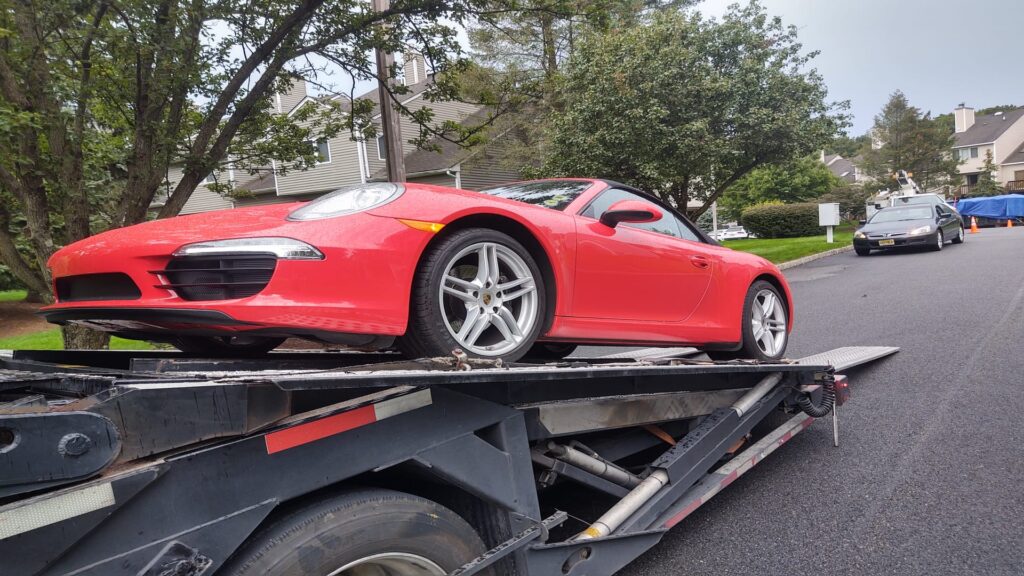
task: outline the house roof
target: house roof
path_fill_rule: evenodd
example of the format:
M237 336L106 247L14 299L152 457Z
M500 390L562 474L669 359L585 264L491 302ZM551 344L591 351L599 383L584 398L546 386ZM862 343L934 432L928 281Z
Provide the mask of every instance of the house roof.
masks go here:
M350 99L348 95L344 94L336 94L338 95L307 96L302 99L286 112L290 115L293 114L300 108L308 103L324 103L332 101L341 101L341 109L347 111L351 109ZM396 94L400 101L405 102L422 94L433 83L433 75L429 75L424 81L412 85L408 85L409 91L403 94ZM379 93L376 87L354 98L357 100L368 100L373 102L373 115L379 115Z
M827 164L830 171L837 177L844 180L852 182L855 181L855 174L856 168L854 164L851 160L836 156L837 157Z
M450 169L477 152L477 148L467 148L439 137L435 137L428 142L428 146L433 149L417 149L405 155L405 168L408 175L436 172ZM485 107L464 118L462 122L470 126L487 121L488 111ZM376 180L387 178L386 168L382 168L374 173L371 179Z
M994 142L1000 136L1024 115L1024 106L1001 114L986 115L977 117L974 124L965 131L955 135L956 141L954 147L972 146Z
M276 185L274 175L272 172L265 172L258 177L243 182L238 185L237 188L255 193L265 191L276 190Z
M1017 147L1018 148L1003 160L1002 164L1011 164L1024 163L1024 143L1023 143Z

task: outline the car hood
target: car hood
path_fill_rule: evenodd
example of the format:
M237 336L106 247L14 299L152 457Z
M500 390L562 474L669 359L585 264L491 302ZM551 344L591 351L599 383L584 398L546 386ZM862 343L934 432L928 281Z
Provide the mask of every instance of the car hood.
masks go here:
M931 219L918 219L913 220L879 223L869 223L858 230L868 234L894 233L904 232L927 225L936 226L935 222Z

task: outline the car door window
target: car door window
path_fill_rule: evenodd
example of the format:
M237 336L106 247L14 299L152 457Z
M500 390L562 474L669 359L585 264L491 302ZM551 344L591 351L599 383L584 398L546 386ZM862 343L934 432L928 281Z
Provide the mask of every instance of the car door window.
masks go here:
M685 237L680 233L680 228L673 214L661 207L657 206L641 196L625 190L614 188L603 192L595 199L580 214L587 217L598 219L614 204L623 200L636 200L652 205L662 212L662 218L654 222L640 223L624 223L620 225L647 230L678 238Z
M680 237L684 239L699 242L703 241L687 220L676 218L678 228L680 232Z

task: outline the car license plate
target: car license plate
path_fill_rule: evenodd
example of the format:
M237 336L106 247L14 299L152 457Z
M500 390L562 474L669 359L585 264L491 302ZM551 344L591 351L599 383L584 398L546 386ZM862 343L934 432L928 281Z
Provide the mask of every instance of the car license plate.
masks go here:
M891 239L884 239L879 241L879 246L893 246L895 243L895 241Z

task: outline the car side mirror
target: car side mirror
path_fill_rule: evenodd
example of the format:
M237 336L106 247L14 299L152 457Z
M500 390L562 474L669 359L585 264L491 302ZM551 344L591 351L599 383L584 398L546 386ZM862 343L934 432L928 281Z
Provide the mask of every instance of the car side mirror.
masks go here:
M635 200L622 200L612 205L600 216L600 222L609 227L614 228L620 223L639 223L654 222L660 220L663 216L662 212L653 206L647 203Z
M858 221L861 226L865 225L867 222L867 220L866 219L862 219Z

